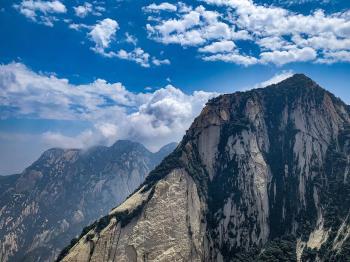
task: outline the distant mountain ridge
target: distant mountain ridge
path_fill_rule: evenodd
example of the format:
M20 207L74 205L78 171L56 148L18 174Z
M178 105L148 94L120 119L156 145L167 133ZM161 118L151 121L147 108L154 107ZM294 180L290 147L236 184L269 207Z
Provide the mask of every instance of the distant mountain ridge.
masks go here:
M53 261L60 250L64 247L65 243L81 232L82 228L110 210L116 203L120 203L142 183L150 170L160 163L163 158L176 148L176 143L172 143L163 147L157 153L152 153L141 144L125 140L119 140L110 147L96 146L87 150L54 148L46 151L30 166L23 173L10 176L0 177L0 261Z
M279 83L251 91L222 95L209 101L201 113L194 121L178 147L152 171L141 186L129 198L98 221L84 229L81 235L62 251L58 260L66 262L147 261L240 261L244 262L281 261L325 262L332 261L350 261L350 107L304 75L297 74Z

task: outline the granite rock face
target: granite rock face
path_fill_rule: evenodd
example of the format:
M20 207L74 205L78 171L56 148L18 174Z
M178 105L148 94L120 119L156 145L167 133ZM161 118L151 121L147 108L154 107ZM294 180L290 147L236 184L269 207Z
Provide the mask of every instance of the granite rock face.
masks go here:
M346 261L350 256L350 183L349 179L350 165L350 110L348 106L304 75L298 74L277 84L265 88L225 95L210 100L187 132L179 146L147 177L145 182L126 201L103 218L86 228L81 235L61 252L59 260L72 262L95 261Z
M111 210L116 203L120 203L142 183L149 172L167 155L175 148L177 144L170 144L153 154L140 144L125 140L118 141L111 147L97 146L86 151L71 149L66 150L60 149L51 149L43 153L41 157L21 174L3 177L0 178L0 261L54 261L60 250L73 238L80 233L84 226L91 223Z

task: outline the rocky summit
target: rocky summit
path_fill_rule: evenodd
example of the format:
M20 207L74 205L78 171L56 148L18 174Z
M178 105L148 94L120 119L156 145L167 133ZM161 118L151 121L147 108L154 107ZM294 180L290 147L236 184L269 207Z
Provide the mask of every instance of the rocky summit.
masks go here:
M156 153L149 152L142 144L124 140L118 141L111 147L98 146L85 151L73 149L51 149L43 153L41 157L21 174L9 176L0 177L0 262L13 261L54 261L59 252L73 238L80 233L84 226L91 223L109 211L116 203L120 203L142 183L149 172L167 155L175 148L177 144L169 144Z
M61 253L58 260L68 262L101 261L347 261L350 256L350 111L349 106L304 75L297 74L281 82L261 89L222 95L209 101L203 110L190 127L179 146L154 169L139 188L123 203L111 211L104 217L84 229L79 238L74 240Z

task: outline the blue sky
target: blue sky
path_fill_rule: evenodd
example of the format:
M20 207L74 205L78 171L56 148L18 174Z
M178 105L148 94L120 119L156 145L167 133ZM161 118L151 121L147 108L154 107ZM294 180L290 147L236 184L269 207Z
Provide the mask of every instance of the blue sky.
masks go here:
M131 1L126 0L70 1L59 0L49 1L28 0L10 1L5 0L0 2L0 102L1 118L0 123L0 175L19 172L39 156L42 151L51 147L74 147L85 148L95 144L110 144L119 139L132 139L143 143L153 151L166 143L180 140L182 136L207 99L221 93L231 93L238 90L245 90L281 80L295 73L304 73L350 104L348 86L350 67L350 1L331 1L293 0L289 1L215 0L191 1Z

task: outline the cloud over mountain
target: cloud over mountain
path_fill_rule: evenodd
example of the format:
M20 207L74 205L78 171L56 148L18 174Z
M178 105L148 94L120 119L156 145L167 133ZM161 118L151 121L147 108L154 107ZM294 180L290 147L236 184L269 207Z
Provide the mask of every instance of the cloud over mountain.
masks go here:
M0 66L0 100L3 107L2 114L3 119L14 117L18 118L86 121L91 127L84 130L76 136L68 136L62 133L54 132L46 132L42 134L42 139L52 146L75 147L86 147L96 144L109 144L118 139L130 139L139 141L155 149L168 142L179 140L194 118L200 111L209 98L218 95L212 92L197 91L191 94L186 94L180 90L170 85L150 93L134 93L128 90L120 83L109 83L103 79L98 79L92 83L83 85L73 85L66 79L59 78L53 75L38 74L32 71L24 65L19 63L12 63Z

